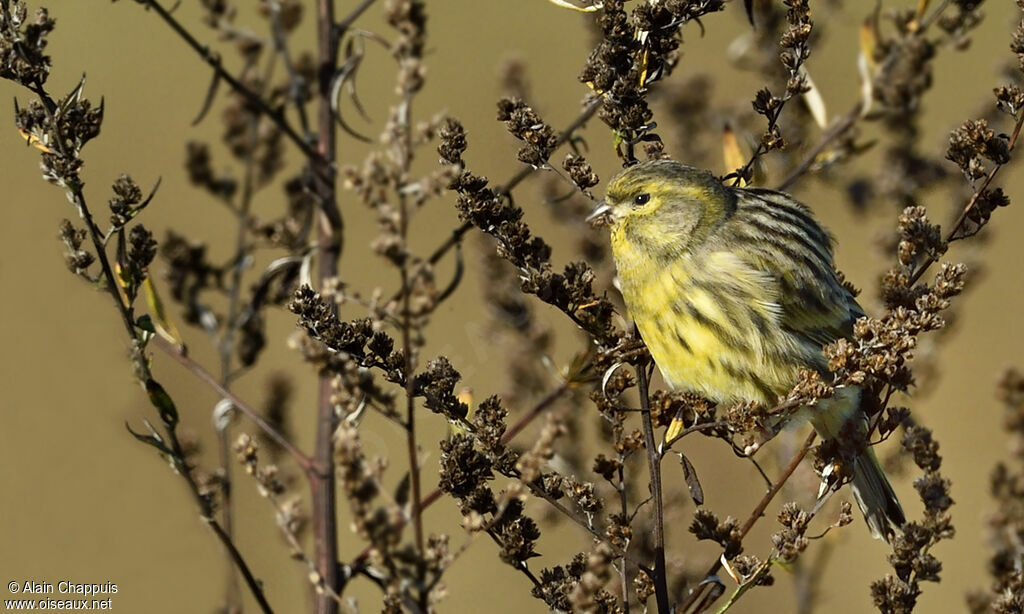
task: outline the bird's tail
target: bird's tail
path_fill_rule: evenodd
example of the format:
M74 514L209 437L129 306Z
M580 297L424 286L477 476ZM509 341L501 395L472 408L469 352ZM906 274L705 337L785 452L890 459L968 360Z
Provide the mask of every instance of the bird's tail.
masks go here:
M882 469L873 449L869 447L858 456L855 462L851 487L855 500L864 516L873 537L887 541L906 523L906 518L898 499Z
M890 538L905 525L906 518L898 499L881 466L872 448L867 446L859 455L854 463L851 487L855 500L864 516L873 537L889 542ZM859 425L864 423L860 407L860 389L852 387L837 389L834 397L820 401L818 406L812 410L811 421L821 436L828 438L840 437L844 424L856 420Z

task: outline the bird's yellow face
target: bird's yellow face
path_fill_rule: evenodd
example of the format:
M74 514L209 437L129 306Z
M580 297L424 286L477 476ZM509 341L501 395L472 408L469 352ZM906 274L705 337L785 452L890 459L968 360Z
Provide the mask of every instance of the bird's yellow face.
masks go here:
M693 249L705 239L710 231L735 208L735 197L709 173L667 159L641 163L624 170L611 179L607 187L605 200L592 214L591 219L603 221L611 227L613 248L618 252L639 251L656 260L669 260Z

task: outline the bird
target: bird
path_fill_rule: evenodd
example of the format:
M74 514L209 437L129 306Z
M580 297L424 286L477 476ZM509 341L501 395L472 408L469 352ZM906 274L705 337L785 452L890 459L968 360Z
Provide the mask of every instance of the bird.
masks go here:
M673 389L694 392L720 404L754 402L770 409L793 388L802 369L814 370L831 381L823 346L839 339L852 337L854 322L865 314L849 289L842 283L834 266L832 236L815 220L809 208L785 193L763 188L727 186L708 171L666 159L639 162L622 170L607 183L605 196L587 219L608 227L619 285L625 306L667 384ZM888 542L906 522L904 512L870 445L853 460L851 488L873 536ZM806 418L823 438L837 438L849 424L867 434L867 420L859 405L864 392L857 386L837 387L835 395L795 414L795 419Z

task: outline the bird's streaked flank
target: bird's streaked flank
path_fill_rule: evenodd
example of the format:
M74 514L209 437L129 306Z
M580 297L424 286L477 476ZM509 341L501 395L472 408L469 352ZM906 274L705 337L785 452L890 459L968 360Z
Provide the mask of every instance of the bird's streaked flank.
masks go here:
M779 191L725 187L711 173L665 159L637 164L617 174L607 185L606 198L590 216L608 224L623 297L628 309L664 378L674 388L694 391L722 404L749 400L771 408L796 383L800 369L813 369L831 381L822 349L827 343L852 335L854 321L864 313L850 292L842 285L834 269L831 237L813 218L808 208ZM871 448L856 458L851 488L874 536L886 540L906 522L903 511ZM858 388L844 388L803 413L823 437L836 437L849 421L864 429Z

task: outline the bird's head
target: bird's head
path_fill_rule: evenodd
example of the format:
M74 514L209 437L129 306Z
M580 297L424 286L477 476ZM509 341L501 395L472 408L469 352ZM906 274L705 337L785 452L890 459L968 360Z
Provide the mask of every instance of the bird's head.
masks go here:
M589 220L610 226L614 243L621 242L667 257L690 250L701 244L715 226L728 217L736 209L736 194L720 183L711 173L670 160L655 160L637 164L625 169L612 178L607 185L605 198L589 216Z

